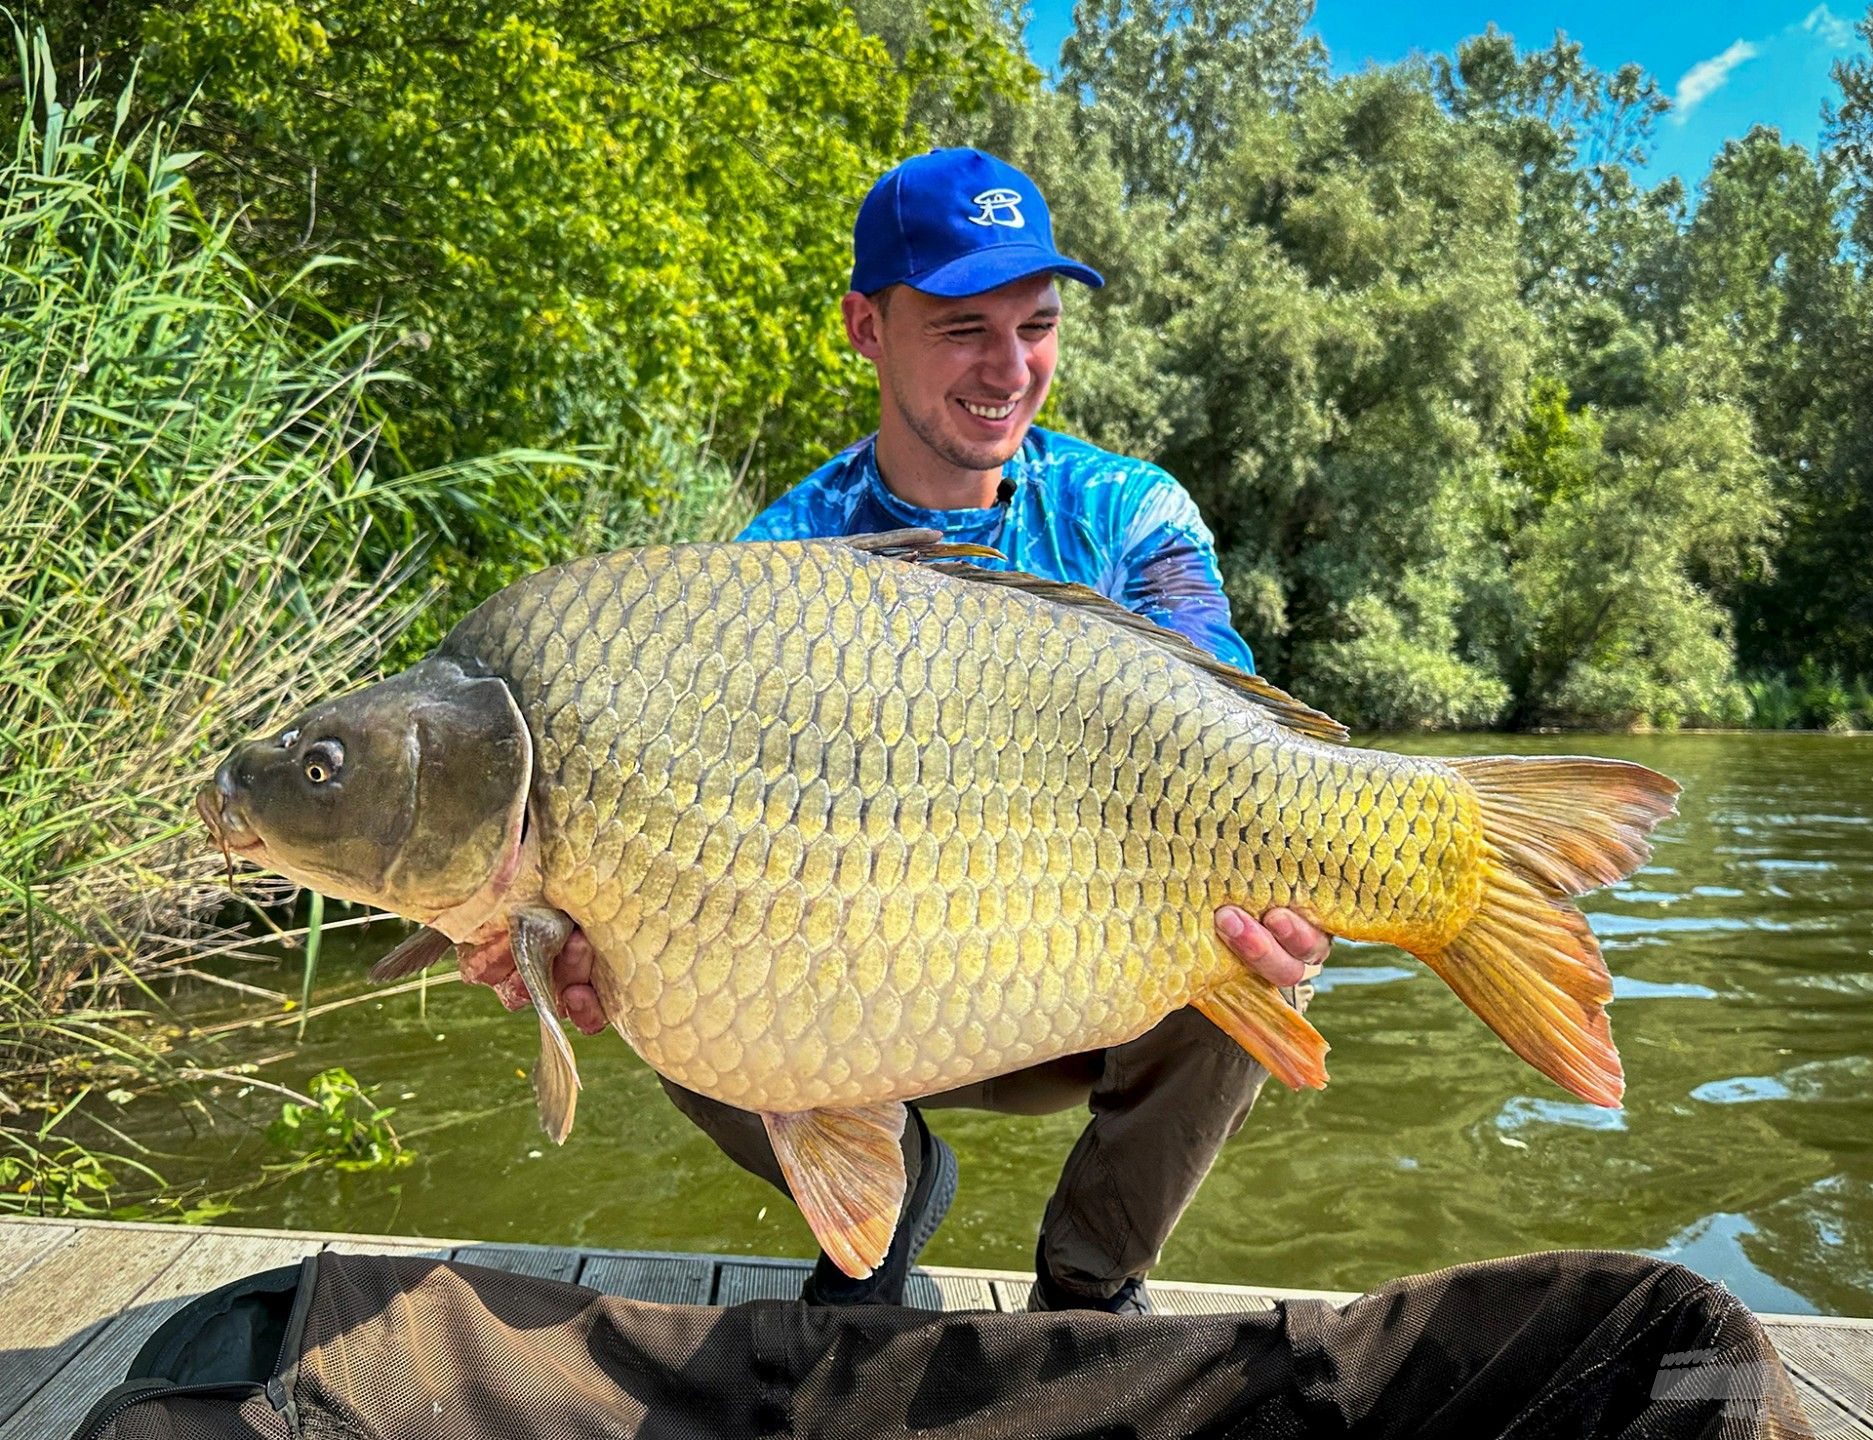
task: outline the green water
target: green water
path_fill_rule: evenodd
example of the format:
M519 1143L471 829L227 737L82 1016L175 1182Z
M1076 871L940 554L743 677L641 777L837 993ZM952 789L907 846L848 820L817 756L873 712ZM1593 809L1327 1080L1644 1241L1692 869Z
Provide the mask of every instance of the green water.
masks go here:
M1552 1246L1648 1250L1716 1276L1760 1309L1873 1314L1873 1059L1873 739L1790 734L1536 739L1450 736L1383 743L1425 753L1592 751L1648 763L1680 779L1687 793L1644 872L1586 901L1617 984L1612 1024L1628 1073L1627 1108L1613 1113L1578 1103L1519 1062L1421 966L1387 948L1340 945L1309 1016L1333 1044L1330 1087L1300 1096L1272 1087L1217 1166L1165 1252L1160 1275L1210 1281L1361 1290L1394 1275ZM537 1033L529 1015L506 1015L487 991L432 984L423 1016L411 994L314 1018L304 1049L261 1072L292 1085L335 1063L380 1086L421 1159L395 1176L312 1173L247 1197L235 1223L633 1248L811 1255L813 1242L791 1205L731 1165L665 1101L651 1074L613 1034L577 1041L586 1088L572 1139L556 1151L537 1130L526 1080ZM1026 1269L1044 1199L1081 1122L1073 1113L1032 1120L950 1111L935 1120L962 1160L958 1202L924 1258L937 1264ZM236 1186L266 1154L250 1124L277 1109L278 1097L224 1088L209 1118L146 1099L117 1118L161 1151L170 1177ZM327 943L321 999L361 990L359 966L395 940L383 930L361 943ZM280 1053L291 1033L269 1029L232 1044L231 1059ZM247 979L297 991L293 972L249 968Z

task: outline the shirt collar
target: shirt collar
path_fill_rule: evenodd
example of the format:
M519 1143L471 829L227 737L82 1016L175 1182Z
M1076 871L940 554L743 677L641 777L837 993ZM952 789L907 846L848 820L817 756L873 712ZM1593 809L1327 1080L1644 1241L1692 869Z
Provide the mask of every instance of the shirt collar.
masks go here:
M1009 500L992 506L957 509L930 509L912 504L895 495L884 482L876 462L876 434L863 441L858 458L862 469L862 482L868 494L881 509L908 528L929 528L948 533L978 530L985 525L997 522L1008 513L1028 485L1031 472L1039 459L1040 446L1037 430L1031 426L1019 449L1002 468L1003 481L1013 481L1014 491Z

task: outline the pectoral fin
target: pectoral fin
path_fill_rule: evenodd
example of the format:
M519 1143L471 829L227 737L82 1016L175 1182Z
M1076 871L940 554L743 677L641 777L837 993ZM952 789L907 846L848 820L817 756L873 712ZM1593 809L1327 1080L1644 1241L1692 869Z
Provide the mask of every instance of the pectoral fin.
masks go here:
M1322 1088L1328 1079L1324 1064L1327 1042L1304 1017L1284 1000L1278 987L1257 975L1244 974L1191 1001L1192 1005L1265 1066L1273 1076L1292 1088Z
M562 1144L572 1128L580 1082L572 1049L555 1016L555 991L552 981L552 963L574 928L572 920L560 911L541 906L518 910L510 917L509 930L515 965L525 983L540 1024L541 1055L532 1074L541 1123L556 1144Z
M442 959L455 944L448 936L425 925L414 932L380 959L369 972L370 980L379 983L386 983L427 969Z
M762 1112L767 1132L793 1196L823 1250L845 1274L862 1279L874 1271L888 1251L904 1200L906 1176L900 1140L907 1118L905 1105L897 1101L859 1108L826 1108L790 1113Z

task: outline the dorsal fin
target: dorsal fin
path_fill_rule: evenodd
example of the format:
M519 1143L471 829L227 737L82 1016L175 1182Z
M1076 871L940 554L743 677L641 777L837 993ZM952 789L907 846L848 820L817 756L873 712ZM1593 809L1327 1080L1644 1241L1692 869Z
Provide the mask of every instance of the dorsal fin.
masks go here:
M1020 590L1059 605L1090 612L1135 633L1232 688L1267 712L1277 723L1302 736L1336 742L1347 741L1349 733L1343 724L1258 677L1217 659L1180 634L1126 608L1084 585L1049 580L1019 571L994 571L970 564L943 561L931 567L963 579Z
M1346 726L1265 681L1213 657L1179 633L1159 625L1083 585L1044 579L1021 571L988 569L959 561L978 557L1005 560L1003 553L985 546L944 542L941 532L931 528L910 528L876 534L847 537L844 542L861 551L911 563L925 564L957 578L1016 589L1056 604L1093 613L1148 640L1222 682L1265 710L1278 723L1301 736L1343 743L1349 736Z
M856 550L910 563L926 563L973 558L1007 559L1003 553L990 547L970 543L945 541L941 531L926 527L913 527L878 533L841 537L843 543Z

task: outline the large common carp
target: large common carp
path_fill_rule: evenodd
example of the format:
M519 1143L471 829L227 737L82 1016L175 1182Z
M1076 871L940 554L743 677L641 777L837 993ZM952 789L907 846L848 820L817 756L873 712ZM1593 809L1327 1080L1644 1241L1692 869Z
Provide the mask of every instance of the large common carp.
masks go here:
M792 1191L825 1251L851 1274L867 1274L886 1250L902 1197L902 1101L1137 1036L1174 1009L1193 1004L1289 1085L1323 1085L1325 1041L1213 935L1216 906L1291 907L1334 935L1394 943L1422 959L1522 1057L1580 1097L1613 1106L1624 1083L1604 1012L1610 977L1573 896L1634 871L1678 787L1639 765L1587 758L1424 759L1350 748L1334 721L1085 589L959 563L983 550L940 544L934 531L859 540L661 547L572 562L511 585L463 619L429 658L390 680L314 708L279 734L238 747L197 802L222 845L325 893L387 907L465 945L509 944L538 1009L544 1047L536 1082L547 1127L563 1139L578 1085L570 1048L552 1015L551 960L576 922L596 949L594 982L618 1030L650 1065L685 1087L762 1114ZM443 941L426 931L391 968L437 959Z

